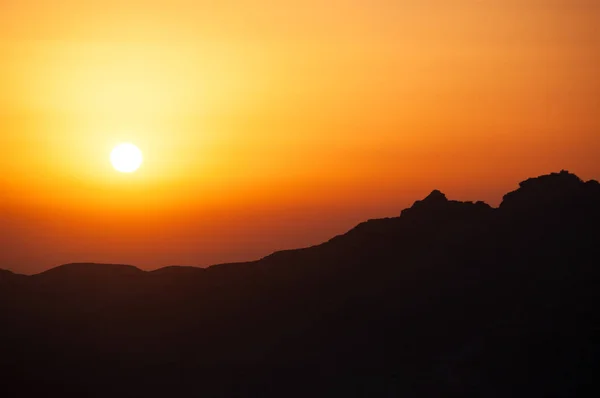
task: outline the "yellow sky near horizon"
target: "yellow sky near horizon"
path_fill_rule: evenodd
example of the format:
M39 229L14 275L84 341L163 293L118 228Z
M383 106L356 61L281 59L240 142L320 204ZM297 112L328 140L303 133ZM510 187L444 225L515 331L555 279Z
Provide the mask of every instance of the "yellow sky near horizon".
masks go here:
M523 178L566 168L586 179L600 177L600 5L594 0L549 0L265 1L140 1L24 0L0 2L0 191L1 219L16 232L2 246L15 248L0 256L0 265L29 271L76 260L129 262L150 268L171 263L200 264L253 258L280 249L318 243L368 217L392 216L436 187L452 198L497 202ZM107 159L111 149L123 140L133 142L143 150L146 163L132 176L115 173Z

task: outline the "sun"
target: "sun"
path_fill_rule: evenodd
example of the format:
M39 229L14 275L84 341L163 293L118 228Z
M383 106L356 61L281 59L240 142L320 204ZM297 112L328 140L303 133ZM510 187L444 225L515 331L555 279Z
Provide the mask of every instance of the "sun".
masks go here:
M132 173L139 169L143 161L143 155L140 149L136 146L130 143L122 143L113 149L110 156L111 163L116 170L123 173Z

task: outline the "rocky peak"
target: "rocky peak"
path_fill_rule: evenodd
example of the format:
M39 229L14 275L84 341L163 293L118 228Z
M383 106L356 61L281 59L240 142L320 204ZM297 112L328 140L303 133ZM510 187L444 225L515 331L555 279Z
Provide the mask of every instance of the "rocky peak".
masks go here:
M580 195L586 184L579 177L564 170L557 173L553 173L534 178L531 178L521 182L518 189L509 193L504 196L500 208L506 210L533 209L541 207L546 207L551 204L556 205L560 204L567 200L574 198Z
M415 201L413 205L409 208L402 211L402 215L406 217L409 213L411 217L415 217L420 215L424 215L428 217L437 214L447 208L450 202L448 200L445 194L440 191L436 189L434 190L426 197L424 199Z
M441 202L447 202L448 200L445 194L440 191L436 189L431 192L422 202L430 203Z
M422 200L417 200L411 208L427 209L436 208L444 205L448 203L448 200L445 194L440 191L436 189L432 191L429 195Z

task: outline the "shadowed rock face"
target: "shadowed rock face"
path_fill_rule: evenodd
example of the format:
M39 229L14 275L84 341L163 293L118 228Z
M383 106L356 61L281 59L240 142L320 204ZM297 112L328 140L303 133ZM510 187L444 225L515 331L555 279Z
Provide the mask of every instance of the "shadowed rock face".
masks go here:
M585 196L590 187L575 175L563 170L559 173L555 173L525 180L519 184L520 188L505 195L501 204L500 208L507 211L535 211L542 208L564 204L564 202L576 199Z
M443 193L438 190L433 190L426 198L421 201L417 201L413 206L413 207L424 206L434 206L447 203L448 201L446 197Z
M412 207L402 211L401 216L405 221L409 219L422 222L429 220L433 220L448 219L466 217L486 217L492 214L492 208L483 202L476 202L478 203L468 202L453 201L448 200L444 194L438 190L434 190L424 199L414 203Z
M15 275L11 272L6 270L1 270L0 268L0 277L10 278L9 277L13 275Z
M564 171L523 181L517 190L507 194L498 210L484 203L450 201L437 189L395 218L369 220L319 246L279 252L255 262L217 265L206 269L170 267L148 273L125 265L71 264L28 277L0 270L0 379L3 396L24 396L50 392L63 396L424 396L510 396L515 397L584 396L583 385L591 396L597 396L600 350L596 341L600 318L595 302L599 302L600 185Z

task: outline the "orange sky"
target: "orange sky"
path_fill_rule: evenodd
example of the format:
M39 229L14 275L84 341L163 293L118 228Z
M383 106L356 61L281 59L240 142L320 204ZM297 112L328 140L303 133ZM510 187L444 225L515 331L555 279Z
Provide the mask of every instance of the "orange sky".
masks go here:
M84 261L131 263L149 269L172 264L205 265L221 262L255 259L279 249L317 244L368 218L392 216L436 187L457 200L485 200L497 206L503 194L524 178L566 168L586 179L600 179L600 2L593 0L454 0L238 1L8 0L0 4L0 267L31 274L65 262ZM110 149L123 140L133 142L144 151L145 162L141 170L131 175L118 174L109 163Z

